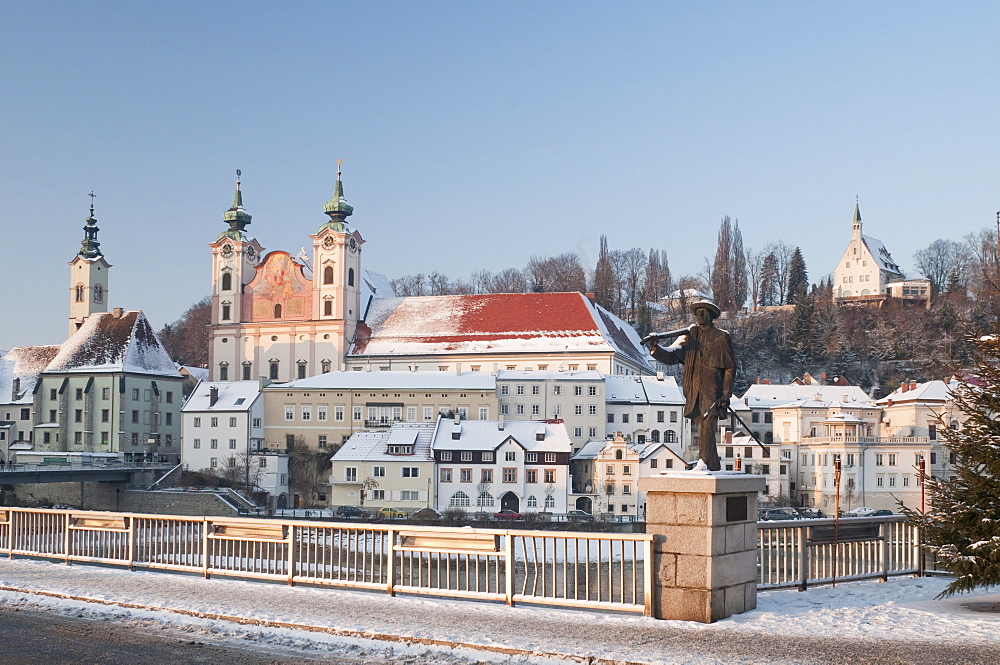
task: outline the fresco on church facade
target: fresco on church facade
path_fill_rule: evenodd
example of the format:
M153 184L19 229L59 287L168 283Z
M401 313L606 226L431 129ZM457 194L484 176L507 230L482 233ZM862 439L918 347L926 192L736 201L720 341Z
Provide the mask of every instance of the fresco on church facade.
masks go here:
M245 298L250 300L251 306L248 310L252 321L293 318L298 319L309 318L311 314L311 283L302 273L302 267L287 252L277 251L270 253L260 267L254 279L246 288Z

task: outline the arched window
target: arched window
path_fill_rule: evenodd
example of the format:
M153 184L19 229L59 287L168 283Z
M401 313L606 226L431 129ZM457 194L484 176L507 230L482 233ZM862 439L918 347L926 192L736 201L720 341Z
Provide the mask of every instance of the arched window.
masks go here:
M219 366L219 381L228 381L228 363L222 362Z
M676 434L674 430L666 430L664 434L664 442L669 443L673 443L677 441Z
M537 499L534 495L530 495L532 496L527 497L526 504L528 508L537 508L538 503Z
M476 503L477 507L493 507L495 504L494 497L488 492L483 492L479 494Z
M349 268L348 272L347 285L350 286L354 286L355 282L354 272L353 268Z
M101 303L103 298L103 287L99 284L94 285L94 303Z
M333 316L333 300L324 300L324 316Z
M242 363L242 378L245 382L251 380L252 370L252 363L248 361Z
M221 319L225 321L230 319L231 312L229 304L223 304L222 307Z
M277 362L271 362L269 366L269 378L272 380L278 380L278 372L279 366Z
M657 444L660 440L660 435L659 431L654 429L650 431L650 441Z
M76 302L83 302L84 300L85 286L79 283L75 288L75 298Z
M325 359L321 361L321 369L322 373L329 373L331 370L331 366L332 364L330 360Z
M452 507L465 507L470 506L470 497L462 491L457 491L451 498L449 504Z
M298 361L297 366L297 378L302 379L306 378L306 374L307 364L305 361Z
M229 272L223 272L221 280L221 290L228 291L232 289L232 274Z
M619 460L623 459L623 450L619 449L615 451L615 460Z
M273 319L282 319L282 307L280 303L274 305L274 314Z
M544 504L546 509L550 509L555 508L555 502L554 497L550 495L551 496L546 496Z
M328 285L333 284L334 280L334 271L333 267L328 265L324 268L323 275L323 284Z

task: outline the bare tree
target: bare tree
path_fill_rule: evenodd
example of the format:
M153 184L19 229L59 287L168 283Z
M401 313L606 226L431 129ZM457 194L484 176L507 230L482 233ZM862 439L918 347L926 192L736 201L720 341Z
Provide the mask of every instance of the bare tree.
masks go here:
M527 283L523 272L512 268L508 268L494 275L489 293L525 293L527 290Z
M764 290L765 260L767 256L763 251L756 251L749 249L746 252L746 273L748 280L748 288L752 311L756 310L763 304Z
M776 241L768 244L763 250L769 254L773 255L774 277L776 300L773 304L786 304L788 301L788 287L789 267L794 250L794 248L786 244L782 241Z
M974 260L974 255L968 245L951 240L938 239L932 242L927 248L917 251L914 255L914 259L917 270L931 282L932 293L942 293L950 283L958 287L966 287L969 283L969 272Z
M586 290L586 274L581 261L577 254L570 252L554 257L545 258L534 256L530 258L524 272L526 280L533 290L541 292L570 292L577 291L581 292Z

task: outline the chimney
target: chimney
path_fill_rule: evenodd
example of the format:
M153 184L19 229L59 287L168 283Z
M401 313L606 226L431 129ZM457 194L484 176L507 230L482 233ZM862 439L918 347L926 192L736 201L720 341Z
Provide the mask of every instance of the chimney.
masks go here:
M821 376L821 385L826 385L827 383L827 373L822 371Z
M909 389L909 383L904 381L901 386L900 388L900 392L904 393L908 391Z
M261 375L258 380L259 384L259 389L262 390L270 385L271 381L269 377Z
M656 380L662 382L664 379L664 373L662 370L658 370L656 374Z
M912 391L917 389L917 383L915 380L911 380L910 385L910 390Z
M122 318L123 312L123 308L119 307L115 307L117 308L113 308L112 312L115 318Z
M504 419L503 415L500 415L497 422L498 422L498 430L500 431L504 431Z
M209 406L212 407L217 403L219 396L219 390L217 386L210 386L210 402Z
M21 378L15 377L12 382L12 394L11 401L17 401L19 398Z

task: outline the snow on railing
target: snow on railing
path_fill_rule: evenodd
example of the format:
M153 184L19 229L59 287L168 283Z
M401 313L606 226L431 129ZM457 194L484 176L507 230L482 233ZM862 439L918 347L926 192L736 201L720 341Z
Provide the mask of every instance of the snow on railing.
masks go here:
M652 614L651 535L638 534L579 533L300 521L213 517L193 517L46 509L0 508L0 554L48 557L64 561L110 564L136 568L199 572L205 577L226 575L279 581L382 590L390 594L405 593L504 601L508 604L532 603Z

